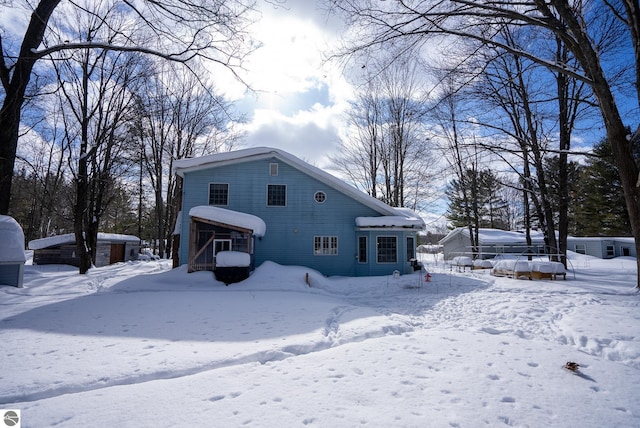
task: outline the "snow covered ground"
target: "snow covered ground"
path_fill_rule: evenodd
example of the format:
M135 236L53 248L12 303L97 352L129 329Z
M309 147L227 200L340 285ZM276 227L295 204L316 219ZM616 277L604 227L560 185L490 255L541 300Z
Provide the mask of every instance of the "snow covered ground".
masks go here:
M247 281L227 287L216 281L211 273L188 273L183 269L170 270L169 261L135 262L94 269L82 277L75 268L60 266L25 266L25 288L0 287L0 409L21 409L22 427L171 427L175 426L238 427L353 427L358 426L381 427L640 427L640 295L635 291L636 259L620 258L606 261L573 254L567 281L533 281L494 277L487 271L458 272L429 255L423 255L433 278L427 284L421 274L362 278L325 278L309 269L264 263ZM562 368L568 360L581 364L578 374ZM309 272L311 288L304 282Z

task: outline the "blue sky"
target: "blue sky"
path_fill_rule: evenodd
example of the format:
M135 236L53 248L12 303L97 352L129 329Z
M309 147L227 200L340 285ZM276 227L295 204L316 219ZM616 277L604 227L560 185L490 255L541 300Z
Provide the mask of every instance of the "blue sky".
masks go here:
M343 69L338 64L325 62L326 54L338 44L343 31L339 18L329 16L317 7L318 2L306 0L258 0L259 19L252 27L256 39L262 43L262 47L253 53L244 64L245 71L239 73L253 90L248 92L245 86L219 67L211 70L217 86L248 120L239 126L246 134L245 147L270 146L285 150L323 169L330 170L331 164L328 157L335 153L340 139L346 138L346 113L354 91L343 75L361 73L359 64L351 65L354 69ZM598 116L592 125L582 131L586 145L598 140L606 134ZM638 113L634 98L627 95L630 102L625 104L625 117L632 121ZM24 17L10 17L12 10L2 18L4 28L11 31ZM440 205L433 210L441 214L446 206ZM575 148L581 143L580 135L576 135Z

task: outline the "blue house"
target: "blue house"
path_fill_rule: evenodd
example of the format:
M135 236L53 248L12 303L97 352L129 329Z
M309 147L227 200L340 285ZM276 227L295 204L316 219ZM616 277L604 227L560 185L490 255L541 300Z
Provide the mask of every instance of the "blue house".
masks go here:
M260 147L176 161L173 170L182 179L181 212L175 229L179 237L178 265L188 264L190 271L208 270L217 271L216 256L220 251L249 254L247 269L251 270L266 260L280 264L306 266L327 275L362 276L391 274L396 270L406 274L414 269L416 233L424 228L424 221L411 210L392 207L362 192L331 175L281 150L265 147Z

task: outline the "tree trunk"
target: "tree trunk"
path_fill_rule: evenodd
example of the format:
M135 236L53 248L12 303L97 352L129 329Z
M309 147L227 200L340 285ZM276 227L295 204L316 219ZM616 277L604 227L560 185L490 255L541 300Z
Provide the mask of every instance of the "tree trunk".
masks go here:
M76 180L76 200L74 208L74 230L76 241L77 255L79 259L79 274L85 274L91 266L91 259L84 231L88 229L84 224L86 212L88 190L86 162L79 161L78 176Z
M12 182L17 149L18 135L21 117L21 109L24 102L25 92L30 80L32 69L38 57L32 53L42 42L48 21L53 11L61 0L42 0L32 14L12 75L3 62L0 66L0 71L5 92L5 96L0 113L0 214L8 214L10 203Z
M176 176L175 195L174 201L175 207L175 212L180 214L182 207L182 190L183 178ZM179 266L180 233L176 233L178 234L173 235L172 254L172 267L175 268ZM176 221L180 220L178 215L176 213ZM182 213L182 216L189 214Z
M562 73L558 73L556 77L559 112L559 141L558 174L558 247L556 252L559 254L560 260L566 267L567 243L569 222L568 215L569 200L568 169L568 155L567 153L570 148L571 128L569 117L569 108L568 85L567 76ZM563 46L561 40L557 37L557 59L558 63L565 63L567 59L566 51Z
M81 129L80 152L78 163L77 181L76 190L76 205L74 211L74 228L76 237L77 249L79 260L79 273L84 274L89 270L92 264L91 251L91 239L88 235L90 230L91 218L91 211L89 205L93 199L90 195L89 170L89 162L91 157L88 140L89 127L88 108L88 92L89 80L88 61L89 51L85 50L85 57L81 64L82 74L81 78L82 86L80 111L81 119L80 125Z
M5 215L9 214L12 181L13 177L18 137L18 131L20 120L20 111L24 98L24 88L21 94L12 94L7 91L6 97L0 112L0 213Z
M598 53L594 50L591 40L585 32L571 9L563 1L552 1L575 39L574 43L578 45L572 49L585 72L591 79L590 85L597 100L604 122L607 134L618 170L635 241L637 268L637 281L636 286L640 289L640 245L640 179L639 168L634 159L627 131L622 120L609 84L602 69ZM627 17L631 20L639 18L637 14Z

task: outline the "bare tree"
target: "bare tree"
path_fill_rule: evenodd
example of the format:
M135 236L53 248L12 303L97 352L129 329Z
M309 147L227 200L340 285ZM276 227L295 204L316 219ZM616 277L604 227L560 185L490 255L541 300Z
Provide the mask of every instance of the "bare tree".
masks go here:
M544 162L549 142L548 131L545 126L547 117L542 99L548 96L541 91L542 83L550 76L543 72L533 63L525 58L508 53L500 53L490 60L483 74L486 91L486 99L491 107L496 107L508 120L500 128L504 133L513 137L520 149L524 168L516 164L513 171L520 171L529 197L533 200L544 235L546 244L555 260L558 249L555 231L554 213L544 172ZM515 47L516 43L512 33L505 29L505 43ZM489 149L495 151L503 150L503 148L490 146Z
M40 122L34 128L29 130L23 137L25 148L23 156L16 160L21 172L17 177L18 181L14 201L12 202L11 213L24 227L26 241L36 239L71 230L72 218L70 204L60 203L67 200L70 181L66 174L66 161L69 148L64 139L64 134L59 123L61 107L59 103L52 103L43 106L42 110L48 119Z
M351 110L350 117L353 138L343 144L340 155L333 158L336 167L371 195L393 206L417 209L425 198L424 190L430 178L430 171L428 167L432 159L424 125L426 106L426 99L419 78L418 62L413 59L397 57L392 65L377 69L374 64L367 66L373 69L366 78L366 82Z
M473 212L478 212L474 208L471 190L474 186L468 180L470 176L466 171L477 171L478 167L477 158L474 145L464 142L467 137L461 128L461 124L467 123L466 119L461 117L462 104L455 73L446 73L442 80L442 94L431 113L439 126L437 131L444 140L445 144L444 150L446 154L445 158L454 176L453 180L459 184L460 202L460 215L467 223L463 226L468 229L471 247L470 252L475 257L479 251L479 222Z
M116 181L127 168L125 157L125 126L133 111L131 90L142 75L137 67L137 55L125 52L98 51L85 49L73 53L70 59L56 61L55 66L60 84L60 90L65 102L64 106L65 132L69 143L74 149L69 161L74 173L76 195L74 206L74 230L77 246L80 273L85 273L96 261L97 237L101 218L115 194L114 190L118 187Z
M138 115L133 131L139 140L141 159L145 174L149 179L153 193L155 236L158 241L159 253L168 257L171 251L171 238L177 214L174 199L177 191L175 177L172 173L172 165L175 160L196 155L205 155L232 148L235 141L235 135L226 129L227 123L234 118L227 103L222 97L215 95L214 89L192 75L184 73L168 64L154 64L157 69L152 78L146 80L144 85L136 96Z
M26 1L20 5L16 2L2 3L1 8L20 7L31 16L18 51L13 48L14 43L6 43L4 29L0 38L0 80L4 91L0 113L0 213L4 214L8 212L22 110L36 63L56 53L89 49L131 51L153 55L171 61L187 63L198 60L214 62L232 71L240 67L244 55L253 48L247 30L253 7L251 0L220 0L208 2L194 2L179 0L140 2L119 2L107 0L97 3L91 1L66 3L59 0L40 0L36 2ZM114 25L110 32L97 33L92 37L72 38L65 33L64 17L70 15L70 8L74 8L82 14L93 16L107 28ZM126 16L126 20L112 20L112 16ZM102 34L117 35L108 39Z
M620 70L611 68L606 60L607 52L599 50L592 33L599 31L603 21L608 29L615 21L624 30L633 50L635 61L627 63L629 69L635 71L634 90L640 108L640 8L637 0L623 0L619 2L604 2L600 5L589 2L588 7L583 7L583 2L571 2L567 0L531 0L516 2L504 2L460 0L436 1L400 0L396 2L371 2L354 0L340 1L330 1L332 8L344 14L358 35L342 54L349 55L391 44L396 45L402 40L405 45L422 47L429 38L444 35L463 38L481 45L492 46L533 61L551 70L573 77L589 86L594 95L610 141L620 176L635 239L636 252L640 252L640 173L632 155L630 140L614 91L615 78ZM495 36L503 27L526 26L540 28L559 38L576 59L575 67L539 55L535 42L523 50L508 46ZM640 288L640 258L638 258L638 284Z
M340 145L338 154L331 159L337 169L348 177L355 185L362 187L364 191L375 198L378 198L378 174L380 161L378 152L382 142L381 128L382 118L381 106L378 100L378 90L374 88L375 81L369 79L366 89L360 91L356 99L351 105L348 115L351 134L349 141Z

